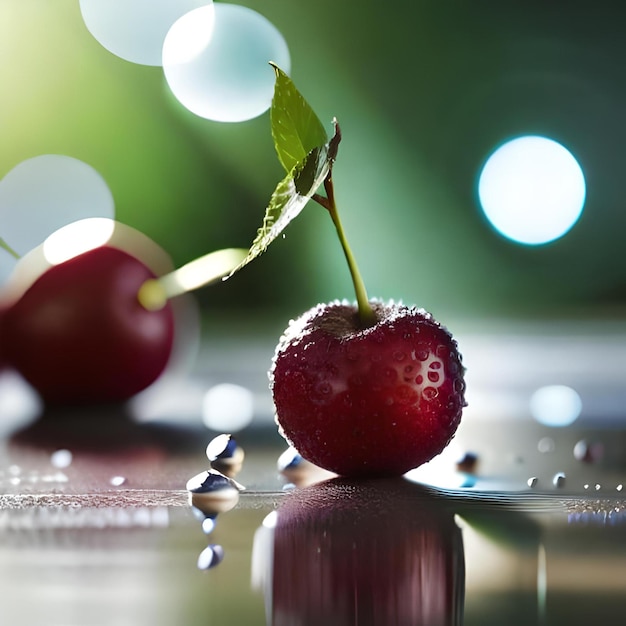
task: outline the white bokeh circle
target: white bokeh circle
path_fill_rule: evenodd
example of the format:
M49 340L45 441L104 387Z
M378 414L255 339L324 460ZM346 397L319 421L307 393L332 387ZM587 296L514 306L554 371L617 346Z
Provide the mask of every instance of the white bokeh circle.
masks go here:
M14 250L22 256L40 244L51 234L67 224L90 217L115 218L115 209L113 196L105 180L94 168L82 161L65 155L47 154L27 159L10 170L0 182L0 236ZM16 262L12 256L0 249L0 283L10 274Z
M111 53L125 60L138 64L154 66L160 66L162 62L162 49L165 36L174 22L187 13L197 8L211 4L213 0L80 0L80 8L84 23L94 38Z
M533 245L544 244L562 237L573 227L580 217L585 203L586 187L583 171L574 156L560 143L542 136L523 136L504 143L491 154L481 171L478 184L478 194L481 206L487 219L498 232L507 238L522 244Z
M562 427L572 424L580 415L582 411L582 401L579 394L569 386L563 385L547 385L537 389L530 398L529 406L532 417L538 422L547 426Z
M242 122L259 116L269 109L274 92L275 74L269 63L274 62L287 74L290 70L290 53L284 37L270 21L252 9L234 4L217 3L209 7L202 7L186 14L175 23L166 36L163 48L163 69L168 86L178 101L186 108L202 118L220 122Z

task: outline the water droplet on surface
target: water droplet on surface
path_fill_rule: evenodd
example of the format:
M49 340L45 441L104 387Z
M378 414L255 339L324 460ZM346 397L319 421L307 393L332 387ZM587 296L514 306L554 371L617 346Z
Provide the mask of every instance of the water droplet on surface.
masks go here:
M210 517L205 517L202 521L201 525L202 529L205 534L210 534L214 529L216 525L216 518L209 516Z
M553 482L552 480L554 486L558 488L562 488L565 484L566 480L566 476L563 472L559 472L554 475L553 480Z
M623 485L622 484L618 484L616 487L617 492L618 491L622 491L623 487Z
M417 350L416 353L416 358L420 361L425 361L428 359L429 353L427 350Z
M470 473L475 473L478 463L478 455L474 453L470 452L466 452L457 462L456 467L458 471Z
M115 487L119 487L125 484L126 484L127 480L124 476L118 475L111 477L110 481L109 481L111 485Z
M221 434L212 439L207 446L206 453L208 460L212 462L221 457L230 457L235 449L237 444L230 434Z
M303 461L302 457L295 448L290 447L282 453L279 457L277 463L277 468L279 472L282 472L289 469L294 469L298 467Z
M595 462L601 459L604 453L604 448L602 443L590 443L584 439L577 442L574 447L573 452L574 457L579 461L589 463Z
M224 555L224 551L221 545L213 544L206 547L201 553L198 558L197 565L198 569L203 570L208 570L218 565L222 562Z
M245 455L243 449L239 446L234 438L229 434L221 434L210 441L206 449L206 455L210 462L212 467L226 476L231 478L237 475L242 468Z
M538 451L542 453L549 453L555 451L555 443L553 439L549 437L545 437L540 439L537 445Z
M73 458L72 454L69 450L65 449L59 449L51 454L50 461L53 466L60 469L66 468L70 466L72 462Z
M595 488L596 492L597 491L601 490L601 485L598 483L596 483L594 488Z
M428 374L428 378L430 381L435 383L439 381L439 374L436 372L429 371Z
M219 513L227 511L235 507L239 499L239 486L231 479L217 471L213 470L209 470L196 475L188 481L186 486L189 493L190 500L190 504L203 512L208 516L215 515Z
M527 485L531 488L533 488L537 486L538 482L538 478L536 477L532 477L527 480Z

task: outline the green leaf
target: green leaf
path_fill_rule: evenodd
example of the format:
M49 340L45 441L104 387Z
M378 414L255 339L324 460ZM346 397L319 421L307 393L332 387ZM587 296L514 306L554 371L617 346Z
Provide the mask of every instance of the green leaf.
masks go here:
M301 211L329 174L333 160L332 143L314 149L299 163L292 170L277 186L272 195L266 210L262 225L259 229L246 257L226 278L232 275L264 252L268 247L283 231L286 227Z
M321 122L311 107L297 89L291 79L279 68L272 64L276 73L276 80L274 94L270 111L271 130L277 155L286 172L291 172L296 165L303 162L309 153L316 148L323 146L328 140L328 136Z

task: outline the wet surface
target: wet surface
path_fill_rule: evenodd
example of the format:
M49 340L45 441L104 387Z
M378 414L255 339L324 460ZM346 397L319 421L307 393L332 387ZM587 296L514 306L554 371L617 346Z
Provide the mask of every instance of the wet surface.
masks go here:
M88 625L303 624L584 624L591 610L601 623L626 608L626 528L624 499L549 493L438 489L408 480L349 481L338 478L292 484L275 469L282 447L271 444L246 447L246 460L236 480L256 479L256 484L241 491L236 505L210 515L193 508L183 480L208 469L204 440L195 454L134 457L123 466L124 455L74 451L67 467L55 467L47 450L32 451L3 466L3 494L0 498L0 538L2 593L0 623L23 625ZM129 480L119 488L108 484L111 475L121 470Z
M553 428L503 412L500 419L469 412L451 446L433 464L397 480L350 482L316 469L287 448L264 411L267 390L263 364L257 365L258 378L228 376L227 362L217 358L207 381L234 380L262 397L254 424L222 440L199 419L139 419L131 407L116 406L49 413L17 422L4 419L0 428L0 623L15 626L132 626L258 625L502 625L618 623L626 610L626 475L620 422L593 424L589 417L567 428ZM230 476L225 490L208 488L211 465ZM196 495L187 488L199 476Z

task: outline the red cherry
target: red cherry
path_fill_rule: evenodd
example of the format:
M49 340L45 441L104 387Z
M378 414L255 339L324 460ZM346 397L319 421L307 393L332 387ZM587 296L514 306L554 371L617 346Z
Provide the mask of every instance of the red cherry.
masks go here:
M393 303L372 302L375 324L363 328L356 306L335 302L314 307L289 325L277 348L269 375L278 424L283 435L304 458L323 468L344 476L383 476L400 475L428 461L441 452L453 436L458 426L465 401L464 369L456 343L449 332L424 310Z
M128 252L105 245L83 253L48 269L34 280L16 301L12 302L1 317L0 330L3 358L38 391L45 403L57 405L97 404L124 401L148 386L160 376L167 364L172 350L174 334L173 308L168 303L158 311L149 311L140 304L137 296L142 283L156 276L143 262Z

